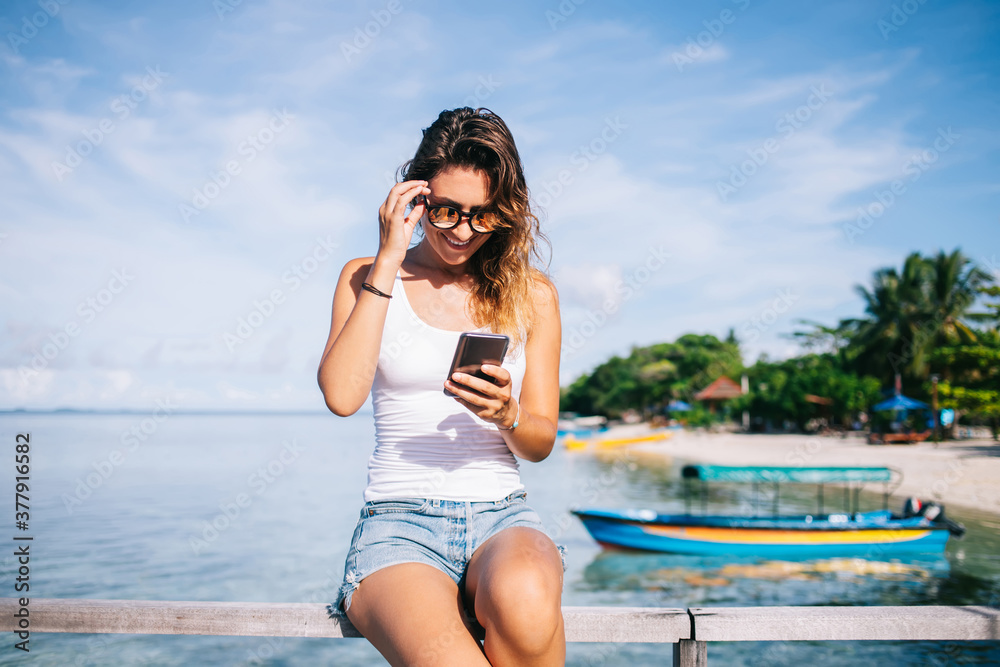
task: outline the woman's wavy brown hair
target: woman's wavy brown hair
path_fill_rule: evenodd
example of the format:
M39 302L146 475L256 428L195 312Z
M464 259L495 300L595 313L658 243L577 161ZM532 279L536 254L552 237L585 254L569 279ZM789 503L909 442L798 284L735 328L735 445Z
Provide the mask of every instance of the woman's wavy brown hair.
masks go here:
M463 107L441 113L436 121L423 132L423 138L413 158L400 167L401 180L429 180L442 171L453 167L468 168L486 174L489 193L484 208L500 214L502 223L470 260L469 265L476 282L471 294L472 318L479 325L488 325L493 332L509 334L514 348L525 339L534 316L532 292L537 280L547 288L550 284L544 273L532 265L533 258L542 261L537 242L549 243L539 227L538 218L532 213L522 164L510 130L500 117L488 109Z

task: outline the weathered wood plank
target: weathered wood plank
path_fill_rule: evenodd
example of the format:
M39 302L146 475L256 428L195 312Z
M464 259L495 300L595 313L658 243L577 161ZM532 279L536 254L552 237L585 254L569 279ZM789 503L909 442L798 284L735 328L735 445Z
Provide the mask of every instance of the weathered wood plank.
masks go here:
M563 613L567 642L673 643L690 637L692 624L686 609L629 607L563 607Z
M32 632L227 635L233 636L352 637L361 636L345 616L329 614L327 605L319 603L196 602L59 599L30 599L29 609ZM565 607L564 614L567 639L574 642L673 642L690 636L690 617L685 609L582 607ZM17 609L16 600L4 597L0 602L0 630L15 630L16 620L12 615Z
M691 638L699 643L715 641L885 640L1000 640L1000 609L982 606L921 606L913 607L765 607L668 609L660 608L564 607L567 640L573 642L672 643ZM343 615L331 615L325 603L194 602L62 599L30 599L30 631L40 633L52 632L315 637L357 637L361 636ZM16 631L18 603L14 598L0 598L0 631ZM686 648L702 650L701 646L691 645Z
M339 615L331 616L325 603L200 602L62 599L33 599L29 601L30 631L35 632L217 635L241 636L338 637L361 637L346 617ZM17 609L16 600L4 597L0 602L0 630L14 630L16 620L12 615Z
M742 607L690 608L694 626L694 639L701 641L790 641L815 640L1000 640L1000 609L983 606L898 606L894 607Z

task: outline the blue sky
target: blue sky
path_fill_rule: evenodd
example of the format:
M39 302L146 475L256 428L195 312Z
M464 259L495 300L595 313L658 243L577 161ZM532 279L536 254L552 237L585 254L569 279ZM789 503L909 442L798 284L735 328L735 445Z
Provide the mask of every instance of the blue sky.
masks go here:
M899 266L907 253L960 249L1000 278L1000 40L1000 5L988 2L608 2L300 2L208 0L161 2L7 1L0 10L0 190L4 203L0 226L0 408L153 408L158 397L190 409L323 409L314 374L328 331L332 288L345 261L377 250L376 215L396 167L413 153L421 132L442 109L481 104L502 115L514 131L552 249L550 271L560 291L564 333L561 379L564 385L612 355L689 332L723 335L734 327L749 363L762 353L781 358L799 351L785 336L804 318L832 324L863 310L853 288L882 266Z

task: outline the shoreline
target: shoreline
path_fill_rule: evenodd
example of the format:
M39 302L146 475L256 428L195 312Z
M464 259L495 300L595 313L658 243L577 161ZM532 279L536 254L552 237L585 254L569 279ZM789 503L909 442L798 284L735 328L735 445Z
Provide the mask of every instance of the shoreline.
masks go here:
M724 465L793 466L885 466L902 471L903 481L890 498L898 500L911 496L965 509L1000 515L1000 445L988 439L942 442L936 447L930 442L907 445L868 445L862 437L847 438L793 434L708 433L678 430L666 441L627 446L621 450L670 459L676 458L691 462ZM614 426L599 435L600 439L636 437L659 431L644 424Z

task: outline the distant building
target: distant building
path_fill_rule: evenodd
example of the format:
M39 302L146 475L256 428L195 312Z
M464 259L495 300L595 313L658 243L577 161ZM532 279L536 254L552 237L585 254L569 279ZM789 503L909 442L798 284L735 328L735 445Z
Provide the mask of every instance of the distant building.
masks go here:
M742 396L743 392L740 386L731 379L723 375L714 381L709 385L694 396L695 400L703 401L707 403L711 412L715 413L719 404L726 400Z

